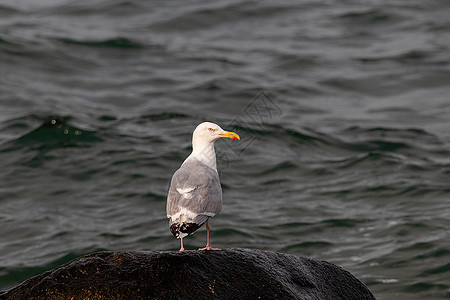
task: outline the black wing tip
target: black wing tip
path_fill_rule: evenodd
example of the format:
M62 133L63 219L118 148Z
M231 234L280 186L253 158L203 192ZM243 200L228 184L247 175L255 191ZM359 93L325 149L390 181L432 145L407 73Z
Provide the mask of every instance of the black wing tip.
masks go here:
M204 224L190 223L175 223L170 226L170 230L173 235L178 238L181 232L182 233L191 234L194 232Z

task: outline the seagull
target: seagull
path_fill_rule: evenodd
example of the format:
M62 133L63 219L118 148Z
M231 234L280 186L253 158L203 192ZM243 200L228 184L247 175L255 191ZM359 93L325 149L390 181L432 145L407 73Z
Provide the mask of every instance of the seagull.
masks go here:
M207 246L198 250L221 250L218 248L212 248L210 244L210 230L209 219L219 213L222 208L222 191L216 164L216 156L214 148L214 143L217 139L222 138L240 139L239 135L233 132L226 131L216 124L209 122L203 122L197 126L193 133L192 142L192 152L185 160L181 166L173 175L168 193L166 210L169 221L169 227L172 234L176 237L181 239L181 246L180 251L184 251L183 238L193 233L204 224L206 223L207 235Z

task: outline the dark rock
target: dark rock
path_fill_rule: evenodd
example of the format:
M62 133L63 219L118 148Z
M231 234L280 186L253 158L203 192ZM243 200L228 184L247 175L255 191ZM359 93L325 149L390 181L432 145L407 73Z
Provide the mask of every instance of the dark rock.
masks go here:
M220 251L151 252L101 252L81 257L58 268L34 277L8 291L0 293L0 299L322 299L358 299L375 299L366 286L347 271L328 262L309 259L275 252L245 249L228 249Z

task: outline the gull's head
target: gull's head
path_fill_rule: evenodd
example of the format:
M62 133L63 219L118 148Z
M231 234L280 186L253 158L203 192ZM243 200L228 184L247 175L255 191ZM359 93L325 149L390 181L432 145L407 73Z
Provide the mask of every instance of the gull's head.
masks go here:
M236 139L240 139L239 135L233 132L223 130L219 125L209 122L203 122L197 126L193 133L193 144L197 141L207 142L212 143L218 139L223 137L227 138Z

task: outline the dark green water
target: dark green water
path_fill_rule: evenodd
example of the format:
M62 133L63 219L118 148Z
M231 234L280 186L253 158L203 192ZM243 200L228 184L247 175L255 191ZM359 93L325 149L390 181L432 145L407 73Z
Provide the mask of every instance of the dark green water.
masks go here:
M332 261L346 268L367 284L378 299L445 299L450 297L450 60L449 25L450 5L445 1L234 1L169 1L25 1L6 0L0 3L0 290L7 289L33 276L87 253L100 250L176 250L180 244L169 232L165 209L166 194L171 176L190 152L190 135L197 124L207 119L239 134L242 141L217 141L218 162L224 195L223 211L211 221L214 247L243 247L273 250ZM184 240L191 250L205 245L205 228Z

